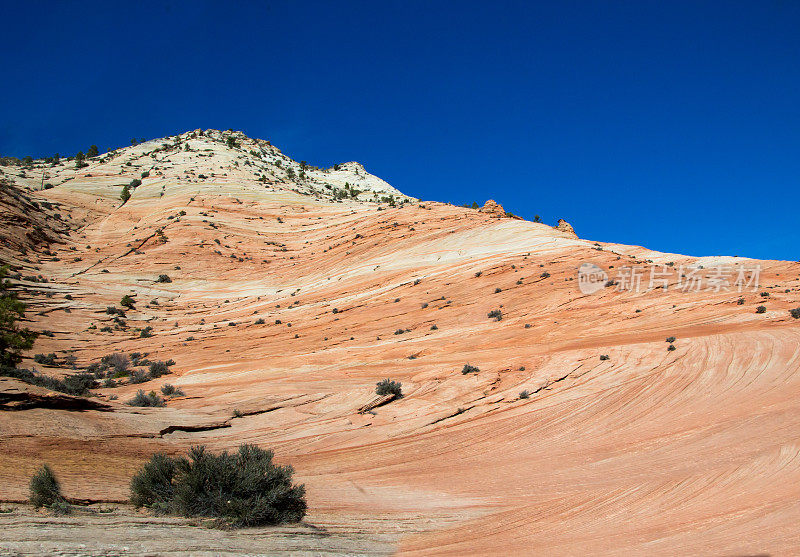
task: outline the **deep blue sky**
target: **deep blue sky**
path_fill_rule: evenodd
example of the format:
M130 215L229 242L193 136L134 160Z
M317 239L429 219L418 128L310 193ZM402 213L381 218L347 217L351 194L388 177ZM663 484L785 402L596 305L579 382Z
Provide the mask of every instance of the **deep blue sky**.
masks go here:
M654 249L700 255L722 254L800 260L800 1L707 2L651 1L509 2L136 2L103 2L4 2L0 102L0 154L19 156L74 153L96 143L102 149L128 144L131 137L159 137L195 128L232 128L272 141L289 156L322 166L354 159L411 196L460 203L493 199L528 219L539 213L547 223L565 217L583 238L643 245Z

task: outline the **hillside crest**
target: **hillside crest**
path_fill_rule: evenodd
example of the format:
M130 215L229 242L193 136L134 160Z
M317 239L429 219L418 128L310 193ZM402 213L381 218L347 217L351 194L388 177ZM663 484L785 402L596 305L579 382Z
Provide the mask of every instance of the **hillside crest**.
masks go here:
M279 191L290 190L302 195L335 201L350 200L366 202L402 202L415 200L401 192L382 179L368 172L361 163L352 161L321 168L290 158L268 140L252 138L239 131L203 130L197 129L175 135L139 142L79 161L75 157L38 159L26 164L14 159L4 159L12 164L3 167L0 171L17 183L35 190L52 188L71 181L80 182L86 179L95 184L103 177L109 178L109 185L118 186L118 196L123 186L133 180L132 189L157 182L188 186L196 184L198 191L232 182L241 185Z

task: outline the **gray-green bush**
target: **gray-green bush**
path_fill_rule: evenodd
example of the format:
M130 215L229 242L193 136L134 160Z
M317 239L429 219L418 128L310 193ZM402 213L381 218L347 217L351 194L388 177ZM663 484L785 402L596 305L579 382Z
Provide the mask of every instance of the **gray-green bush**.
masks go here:
M293 467L273 464L273 451L245 444L240 446L238 452L215 454L206 451L204 446L191 447L187 457L174 458L161 454L155 454L131 481L131 503L138 507L146 507L156 512L192 517L199 516L215 518L231 526L271 525L299 521L306 515L305 486L292 484Z
M51 468L47 464L43 464L32 477L29 484L29 501L35 508L48 507L57 503L64 501L61 491L60 485Z
M382 396L392 394L398 397L402 397L402 383L387 378L382 380L376 384L376 394Z
M161 387L161 391L164 396L177 397L182 396L186 396L182 389L178 388L173 385L169 384L165 384Z
M494 319L498 321L502 320L502 311L498 309L497 309L490 311L487 315L487 317Z
M126 403L130 406L147 407L162 407L166 405L163 399L153 391L146 393L140 389L134 397Z
M471 373L476 373L480 371L478 367L470 365L471 364L465 364L461 372L465 375Z

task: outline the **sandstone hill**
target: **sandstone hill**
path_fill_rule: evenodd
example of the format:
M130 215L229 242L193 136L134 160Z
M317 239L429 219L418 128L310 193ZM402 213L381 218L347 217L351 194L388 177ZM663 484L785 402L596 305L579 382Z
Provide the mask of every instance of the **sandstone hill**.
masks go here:
M58 378L115 353L141 353L151 360L174 360L171 374L140 383L96 388L88 406L13 380L2 380L0 399L0 500L24 500L30 475L43 461L52 464L68 496L85 500L125 500L131 475L155 450L179 454L195 443L222 450L246 441L274 448L279 461L292 463L308 489L309 522L332 531L357 531L387 535L391 547L409 554L790 554L800 551L800 321L789 312L800 305L800 263L690 257L579 239L567 222L555 227L509 217L494 203L486 212L409 198L353 162L322 170L292 161L269 143L232 132L198 130L101 154L79 169L73 161L2 167L0 257L13 267L28 305L28 326L43 332L23 365ZM681 269L719 266L760 265L760 288L680 290ZM650 266L676 271L660 286L639 294L619 287L612 277L622 266ZM167 382L184 391L160 409L126 406L138 389L157 391ZM610 281L592 294L579 289L578 268L588 261L608 271ZM376 401L375 382L387 377L402 382L403 398ZM119 308L124 295L133 297L133 309ZM467 363L479 371L462 373Z

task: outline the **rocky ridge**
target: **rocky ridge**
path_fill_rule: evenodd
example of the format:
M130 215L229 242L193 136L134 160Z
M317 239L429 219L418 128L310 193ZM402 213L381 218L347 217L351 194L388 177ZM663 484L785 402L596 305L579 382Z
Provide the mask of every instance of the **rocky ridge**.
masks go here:
M0 166L17 199L2 205L5 226L0 258L16 267L14 280L29 304L27 325L43 332L23 365L58 377L87 367L114 352L176 362L169 374L136 384L123 377L117 386L97 387L91 400L103 407L80 409L43 391L5 380L9 410L0 414L0 500L24 500L29 476L40 463L50 461L72 499L124 500L131 475L154 450L179 454L195 443L220 451L248 441L274 448L280 462L291 462L308 488L310 525L337 531L390 532L392 548L411 554L573 553L629 554L796 553L800 466L796 401L800 394L800 322L788 311L800 305L800 265L793 262L691 257L580 239L569 229L504 217L502 208L487 212L409 198L350 162L325 171L287 161L269 143L228 132L195 131L122 149L88 160L88 167L35 161L29 168ZM634 294L611 281L592 295L580 291L577 272L585 261L614 274L624 266L675 269L664 287ZM680 290L680 270L721 264L761 265L759 290ZM168 382L185 391L161 409L126 406L138 389L158 391ZM403 397L377 400L374 383L386 377L402 382ZM44 364L32 360L36 353L55 355ZM39 225L43 231L29 238L24 229ZM119 306L125 294L133 299L132 308ZM124 204L119 196L127 185L131 195Z

